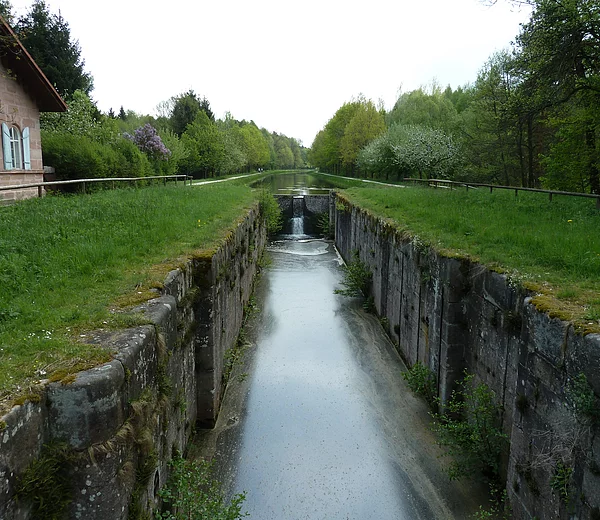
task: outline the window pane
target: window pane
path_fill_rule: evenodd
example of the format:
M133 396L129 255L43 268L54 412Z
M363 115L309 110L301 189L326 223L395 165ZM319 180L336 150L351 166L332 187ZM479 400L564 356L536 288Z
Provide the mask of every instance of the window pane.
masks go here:
M22 156L22 149L21 136L19 130L15 127L11 127L10 130L11 142L12 160L14 169L23 169Z

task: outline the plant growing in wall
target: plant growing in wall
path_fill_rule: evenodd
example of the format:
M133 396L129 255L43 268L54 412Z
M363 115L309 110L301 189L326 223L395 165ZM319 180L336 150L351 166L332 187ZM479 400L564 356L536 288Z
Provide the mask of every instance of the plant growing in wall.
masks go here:
M483 383L476 384L473 375L465 372L465 376L451 396L443 412L431 414L435 421L433 427L439 436L439 443L446 448L447 454L454 458L449 468L449 474L452 479L482 475L491 483L497 482L499 475L499 460L501 451L508 438L498 427L499 406L495 404L495 393Z
M264 189L260 191L259 201L261 214L266 224L268 234L274 234L281 230L283 223L282 212L276 199L271 193Z
M434 373L427 367L418 360L408 371L402 373L402 376L406 381L412 392L425 398L429 405L433 406L435 402L437 393L436 386L436 378Z
M341 282L345 289L336 289L334 293L352 297L363 297L368 298L371 289L372 273L367 264L360 260L358 251L354 251L352 255L352 260L341 267L343 274L343 278Z
M163 510L155 513L155 520L237 520L249 515L242 512L242 505L245 499L245 493L237 494L227 503L218 483L213 477L210 463L203 461L192 461L177 457L170 462L171 474L167 485L160 491L159 495L163 502Z

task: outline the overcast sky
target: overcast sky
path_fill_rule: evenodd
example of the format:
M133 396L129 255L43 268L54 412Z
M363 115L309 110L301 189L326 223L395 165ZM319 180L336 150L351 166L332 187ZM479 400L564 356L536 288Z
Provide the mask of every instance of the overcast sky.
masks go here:
M382 100L389 110L400 93L431 84L434 79L442 86L450 85L454 88L474 81L480 69L493 52L506 48L519 32L519 24L528 21L528 12L511 6L508 0L499 0L494 7L486 7L476 0L305 0L293 3L285 0L105 0L91 3L83 0L46 0L52 12L60 11L70 26L72 37L79 41L86 68L93 75L95 87L92 96L102 111L125 109L152 115L158 103L190 89L208 99L217 117L223 117L227 110L237 119L253 119L258 126L302 140L305 146L310 146L315 135L342 104L361 93L375 101ZM17 15L25 14L33 0L11 0Z

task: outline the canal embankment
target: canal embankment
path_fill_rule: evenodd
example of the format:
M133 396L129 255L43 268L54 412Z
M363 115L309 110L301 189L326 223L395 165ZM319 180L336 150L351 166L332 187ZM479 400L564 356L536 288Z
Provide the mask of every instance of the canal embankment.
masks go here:
M336 246L345 260L350 261L355 251L373 274L373 293L374 305L399 353L410 367L419 361L436 376L436 394L444 404L466 371L492 390L502 411L498 420L509 441L503 451L502 473L513 518L597 518L600 509L600 445L598 440L597 397L600 393L600 335L576 331L572 324L539 309L532 302L532 293L502 274L466 258L438 251L387 221L355 205L348 199L338 196L335 206L335 228Z
M235 346L266 237L265 225L258 206L248 211L216 249L194 255L168 274L158 296L134 308L132 315L146 324L118 330L99 330L87 333L86 342L113 353L113 360L94 368L45 384L29 399L14 407L2 419L0 462L0 517L7 520L58 517L100 519L136 518L149 515L168 476L168 461L184 451L197 424L212 426L217 416L222 396L227 352Z

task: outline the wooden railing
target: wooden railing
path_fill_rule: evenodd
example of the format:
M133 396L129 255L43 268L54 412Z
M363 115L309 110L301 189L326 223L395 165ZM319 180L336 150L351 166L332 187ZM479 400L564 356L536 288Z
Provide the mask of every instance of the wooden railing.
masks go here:
M160 179L166 184L168 180L174 180L175 184L179 180L183 180L184 187L189 179L191 184L192 177L181 174L178 175L156 176L140 177L118 178L105 178L79 179L33 183L4 186L0 186L0 192L17 190L29 188L38 188L38 196L42 198L45 188L55 186L79 184L82 185L82 190L85 194L87 183L111 182L114 189L116 182L129 182L135 185L141 181Z
M519 191L546 193L549 195L549 200L552 201L554 195L571 196L576 197L591 198L596 200L596 208L600 209L600 195L596 194L562 191L510 186L497 185L481 183L463 182L453 181L441 179L427 179L403 178L404 182L422 183L435 188L442 187L451 189L466 188L467 190L471 188L489 188L490 193L495 189L514 190L516 197Z

